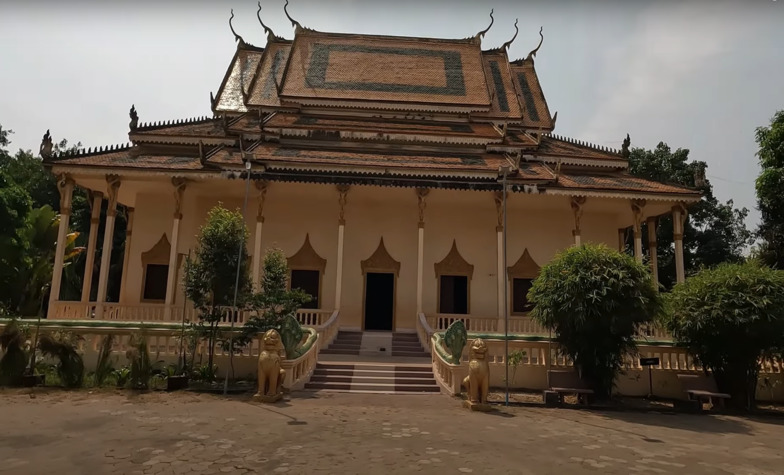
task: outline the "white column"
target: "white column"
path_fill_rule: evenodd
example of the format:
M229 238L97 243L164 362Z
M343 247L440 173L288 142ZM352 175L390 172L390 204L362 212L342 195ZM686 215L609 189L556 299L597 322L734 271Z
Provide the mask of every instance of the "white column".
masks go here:
M685 281L685 273L683 247L683 239L685 215L685 207L682 205L678 205L672 208L673 222L673 235L675 247L676 282L680 283Z
M347 194L349 189L349 185L338 185L337 188L339 195L339 203L338 238L336 262L336 274L335 295L334 306L335 310L339 310L341 305L343 267L344 245L345 215L345 207L347 200Z
M174 302L177 279L178 241L180 222L182 218L181 208L183 195L186 185L185 180L180 178L173 178L172 183L174 187L175 208L173 218L167 280L165 300L164 319L168 322L171 318L172 307Z
M253 183L259 192L258 199L258 206L254 239L254 245L252 265L252 279L254 287L257 291L261 291L261 271L263 259L262 250L262 237L264 218L263 214L266 194L268 185L266 181L257 181Z
M49 302L54 302L59 300L61 287L65 248L71 211L74 183L70 176L62 175L58 177L57 184L60 195L60 215L53 270Z
M654 216L647 219L648 239L648 246L650 258L650 263L652 278L657 290L659 281L658 276L657 242L657 237L656 233L657 229L657 220Z
M120 301L124 303L127 299L125 297L125 290L127 286L127 277L129 265L130 252L132 241L134 216L135 212L134 208L127 208L126 238L125 242L123 262L121 282L120 293Z
M94 265L94 261L96 248L101 206L103 198L103 194L99 192L90 193L92 200L90 201L91 211L91 218L86 255L85 266L82 285L81 301L85 303L89 302L91 290Z
M108 202L100 267L97 298L96 318L100 320L103 316L104 305L106 301L108 284L108 276L111 259L113 240L114 227L117 210L117 195L120 184L120 180L118 176L114 175L110 175L106 177L108 188Z
M645 200L632 200L631 204L633 215L634 253L635 258L639 262L643 262L642 241L641 223L642 221L642 211L645 204Z
M334 308L339 311L341 304L342 286L343 266L344 244L344 235L345 221L340 221L338 228L338 240L337 251L336 274L336 290Z
M504 285L506 285L505 272L507 272L506 265L504 261L503 236L504 229L503 224L503 191L497 191L494 195L496 209L497 219L496 233L497 237L497 310L498 321L497 328L499 332L505 331L505 317L504 313L505 303L504 299L505 293Z
M426 197L430 190L426 188L417 188L416 193L418 201L418 210L419 214L418 229L417 265L417 297L416 302L417 310L417 314L423 313L423 296L424 274L424 230L425 224L424 217L424 213L426 206Z

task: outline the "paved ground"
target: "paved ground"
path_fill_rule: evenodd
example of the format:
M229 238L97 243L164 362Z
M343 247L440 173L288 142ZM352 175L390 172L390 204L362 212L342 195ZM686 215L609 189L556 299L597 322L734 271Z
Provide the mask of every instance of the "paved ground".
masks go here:
M189 473L328 473L351 474L400 473L473 473L548 474L595 473L784 474L784 419L756 420L723 416L696 416L513 407L488 414L466 412L458 401L441 395L374 395L306 392L272 407L249 402L245 396L228 398L188 393L156 394L61 392L37 393L35 399L19 391L0 391L0 473L28 474Z

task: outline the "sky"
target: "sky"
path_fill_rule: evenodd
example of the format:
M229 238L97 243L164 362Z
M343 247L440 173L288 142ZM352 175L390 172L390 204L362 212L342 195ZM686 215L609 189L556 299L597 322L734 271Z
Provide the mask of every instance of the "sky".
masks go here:
M750 209L747 224L753 229L759 221L753 184L758 172L754 129L768 123L776 111L784 108L784 0L709 1L639 0L614 1L594 0L459 1L433 0L290 0L289 13L303 25L320 31L448 38L470 37L487 26L491 7L496 21L483 40L483 50L499 46L514 35L514 18L519 18L520 33L509 49L510 59L522 58L539 43L538 28L543 26L544 42L536 57L536 69L551 111L559 111L555 133L618 149L627 132L634 147L654 148L660 141L689 150L691 159L708 162L707 174L718 198ZM13 130L12 147L37 151L43 134L48 128L56 142L63 138L91 147L127 142L129 108L135 103L141 122L168 120L210 115L209 92L216 92L236 48L228 23L231 8L235 12L234 27L246 42L263 47L266 37L256 18L256 2L233 0L219 2L150 0L104 2L79 0L66 2L6 0L0 4L0 125ZM262 17L277 35L292 39L294 32L283 11L283 0L262 0Z

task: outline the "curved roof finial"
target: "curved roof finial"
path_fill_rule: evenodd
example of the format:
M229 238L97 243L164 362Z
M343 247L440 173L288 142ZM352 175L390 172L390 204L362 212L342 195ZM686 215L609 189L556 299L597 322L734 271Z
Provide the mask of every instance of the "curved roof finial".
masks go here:
M536 48L530 52L529 53L526 59L526 60L530 60L534 57L535 57L543 42L543 35L542 33L543 27L540 27L539 36L540 34L540 41Z
M515 33L513 37L508 41L503 44L501 48L505 50L511 45L516 38L519 32L518 26L518 19L516 19L514 25L515 29Z
M289 0L286 0L286 1L284 5L284 12L287 17L291 22L293 27L302 28L303 28L301 24L292 18L289 14L287 10L287 5L288 7Z
M259 0L258 5L257 16L258 20L263 28L268 37L275 37L278 35L275 35L273 31L269 27L264 24L261 18L260 13L261 9L262 9L260 1Z
M234 17L233 9L231 9L231 16L229 20L229 22L230 28L235 37L235 41L237 41L241 44L245 43L242 37L236 33L236 32L233 27L232 22L232 21Z
M493 14L494 10L492 9L491 8L490 16L491 20L490 23L487 28L479 32L476 36L477 38L484 37L484 36L489 30L492 26L494 22L494 19Z

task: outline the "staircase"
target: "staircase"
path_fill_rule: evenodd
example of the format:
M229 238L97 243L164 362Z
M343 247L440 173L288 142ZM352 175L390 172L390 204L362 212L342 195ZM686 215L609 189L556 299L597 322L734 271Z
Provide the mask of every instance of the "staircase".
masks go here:
M349 392L394 394L429 393L440 393L440 388L433 377L431 365L394 364L350 363L335 362L333 363L318 363L312 377L305 387L307 389Z
M320 350L320 354L356 355L359 355L362 337L362 332L355 332L339 331L334 341L330 344L328 348Z
M416 333L400 333L396 332L392 334L391 356L417 357L430 358L430 356L422 347Z

